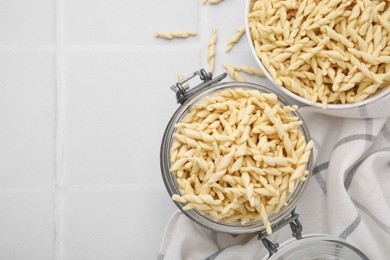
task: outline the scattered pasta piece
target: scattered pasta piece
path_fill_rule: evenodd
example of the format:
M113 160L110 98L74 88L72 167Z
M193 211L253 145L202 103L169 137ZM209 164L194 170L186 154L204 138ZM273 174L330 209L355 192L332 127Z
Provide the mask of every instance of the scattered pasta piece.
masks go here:
M186 32L178 31L173 31L171 32L157 32L155 33L155 37L157 37L166 39L181 38L187 38L191 36L196 36L197 34L197 32L191 31Z
M217 38L217 32L216 28L213 28L212 33L210 40L208 44L208 58L209 70L210 72L214 72L215 64L216 46Z
M178 80L180 81L184 79L184 74L181 72L179 72L178 75ZM184 86L188 86L188 82L186 82L182 85Z
M229 41L226 48L226 52L228 52L232 49L233 45L237 43L243 35L245 32L245 26L243 26L238 29L237 30Z
M184 79L184 75L181 71L180 73L179 71L178 76L179 81L182 81L180 80Z
M255 75L260 77L264 77L264 73L260 70L262 69L246 66L234 66L235 70L237 71L241 71L247 74L251 75Z
M246 90L237 88L225 90L208 96L192 106L181 122L175 125L176 130L171 148L171 172L176 178L180 194L174 194L171 199L183 203L188 203L182 209L187 210L194 209L216 221L222 220L245 224L251 221L262 221L268 234L273 232L268 218L269 214L278 212L289 203L290 196L294 191L298 183L304 181L308 175L307 166L313 145L312 141L307 142L300 128L302 122L290 112L297 110L297 106L281 106L278 102L276 95L253 90Z
M231 79L232 78L234 80L239 81L243 81L244 83L245 79L245 78L238 73L234 66L230 66L230 65L223 64L223 66L226 70L228 73Z
M205 0L208 2L206 3L213 4L218 4L224 0Z
M388 76L390 72L389 60L390 32L390 13L389 2L376 0L370 1L365 0L347 1L335 0L327 1L299 0L279 1L272 5L268 0L257 0L252 2L251 10L248 15L250 32L257 56L271 75L277 85L282 86L294 93L314 103L319 101L325 108L328 103L340 104L359 102L369 97L385 87L389 86L390 81Z
M227 71L230 77L235 80L238 81L245 81L245 80L238 72L240 71L250 75L255 75L260 77L264 77L264 75L261 69L252 67L244 66L236 66L228 65L224 64L223 66Z

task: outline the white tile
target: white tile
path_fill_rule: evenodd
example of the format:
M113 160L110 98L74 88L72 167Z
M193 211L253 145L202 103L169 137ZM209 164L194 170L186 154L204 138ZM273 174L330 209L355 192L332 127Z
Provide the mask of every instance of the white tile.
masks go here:
M28 260L32 259L49 260L53 259L54 255L54 205L52 192L19 192L15 193L0 193L0 230L1 234L0 239L0 259L9 259Z
M141 186L132 190L112 191L101 191L69 192L65 193L65 206L64 229L65 246L64 253L64 260L92 259L96 260L115 259L156 259L163 234L164 228L170 216L174 212L175 208L163 186L155 187Z
M159 162L160 144L166 126L177 106L174 93L168 88L177 81L177 71L191 72L199 67L199 56L197 50L182 51L152 52L148 53L138 52L72 52L67 57L67 65L65 79L66 98L65 147L65 170L68 181L74 184L97 183L105 183L161 182Z
M198 30L198 13L199 1L182 1L172 0L160 1L156 0L152 1L138 1L118 0L114 2L109 0L70 0L65 2L66 42L73 44L135 44L137 45L163 43L165 40L158 40L154 39L154 32L159 31L186 30ZM198 41L193 38L185 40L176 40L168 43L178 45Z
M54 53L48 52L11 51L7 52L0 52L0 83L1 87L0 102L0 156L1 160L0 167L0 187L14 187L43 185L51 183L53 179L55 166L55 103L56 98L55 85L55 62Z
M0 44L49 44L55 42L55 1L51 0L36 0L32 1L28 0L20 0L16 1L12 0L2 0L0 3Z

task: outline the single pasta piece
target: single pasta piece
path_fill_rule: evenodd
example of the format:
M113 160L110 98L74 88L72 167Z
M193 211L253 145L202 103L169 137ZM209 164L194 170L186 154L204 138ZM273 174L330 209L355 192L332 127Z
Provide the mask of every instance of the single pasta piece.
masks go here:
M245 32L245 26L243 26L238 29L237 30L229 41L226 48L226 52L228 52L232 49L233 45L237 43L243 35Z
M155 35L156 38L172 39L175 38L187 38L191 36L196 36L197 34L197 32L191 31L174 31L170 32L156 32Z
M216 46L217 38L217 32L216 28L213 28L212 30L212 34L210 40L208 44L208 58L209 70L210 72L214 72L215 64Z
M183 78L184 80L184 74L181 72L179 72L178 75L178 79L180 82ZM184 86L188 86L188 82L186 82L182 85Z
M244 77L241 76L240 73L237 73L240 71L250 75L255 75L260 77L264 77L264 75L262 71L260 69L252 67L244 66L236 66L224 64L223 66L227 71L230 77L235 80L240 81L245 81Z
M225 68L229 75L233 80L240 81L245 81L245 78L244 77L240 75L241 74L237 72L234 66L230 66L230 65L223 64L224 69Z
M217 4L223 1L224 0L207 0L207 3L212 4Z
M181 71L180 73L179 71L178 76L179 81L183 79L184 79L184 75Z
M260 70L262 69L246 66L234 66L235 70L237 71L241 71L250 75L255 75L260 77L264 77L264 73Z
M299 182L305 181L309 173L307 169L313 142L306 140L300 128L302 122L290 112L297 110L297 106L280 106L276 95L253 90L246 90L237 88L226 90L207 96L191 107L183 119L175 125L176 130L171 147L171 165L170 172L175 176L179 193L172 196L173 200L184 203L183 210L194 210L216 221L222 220L231 222L245 224L251 221L262 221L266 231L269 235L272 231L268 215L273 213L277 213L288 205L290 196L295 190Z

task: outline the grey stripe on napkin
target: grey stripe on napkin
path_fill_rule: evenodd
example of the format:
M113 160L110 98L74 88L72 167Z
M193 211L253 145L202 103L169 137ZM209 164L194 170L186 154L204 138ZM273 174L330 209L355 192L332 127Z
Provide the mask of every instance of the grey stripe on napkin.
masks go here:
M352 223L348 226L347 227L339 236L341 238L345 239L357 228L361 221L361 217L360 214L359 214Z
M359 140L364 140L372 142L374 139L376 137L370 134L355 134L357 135L352 135L344 138L337 142L334 147L335 148L339 147L339 146L352 141Z
M317 174L324 170L328 169L329 165L329 161L326 162L314 167L313 171L313 175Z
M381 132L387 141L390 143L390 132L387 126L385 125L387 124L384 124L382 129Z
M313 175L317 181L318 183L318 184L325 195L327 195L326 184L326 182L320 173L322 171L328 169L329 165L329 162L330 161L326 162L314 167L313 171Z
M365 118L365 122L366 128L365 126L366 134L372 135L373 133L373 119L371 118L366 118L368 117L368 113L367 108L366 106L362 106L360 107L359 108L359 113L363 119L364 118Z
M373 119L371 118L367 118L366 120L365 118L366 128L366 134L368 134L372 135L373 133Z
M236 245L233 245L229 246L219 250L205 259L206 260L214 260L221 252L230 247L234 246Z
M216 245L217 244L219 250L220 248L220 247L218 243L218 232L214 230L212 230L211 233L211 237L214 242L215 240Z

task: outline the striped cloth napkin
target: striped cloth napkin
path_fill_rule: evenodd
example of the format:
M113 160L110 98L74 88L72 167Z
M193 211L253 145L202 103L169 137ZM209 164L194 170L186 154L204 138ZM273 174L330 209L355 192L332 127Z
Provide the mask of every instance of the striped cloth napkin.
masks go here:
M362 251L371 259L389 259L390 253L390 119L385 117L379 118L367 118L369 114L364 107L360 109L361 119L334 117L313 111L308 107L302 107L300 111L309 129L315 143L314 152L314 164L313 175L296 210L303 227L303 234L316 233L324 233L342 238ZM158 259L210 259L261 259L268 254L261 242L257 240L256 234L234 236L209 230L194 223L184 215L178 211L171 218L166 228L159 254ZM280 243L292 237L288 226L270 236L270 240ZM387 107L382 107L385 112Z

